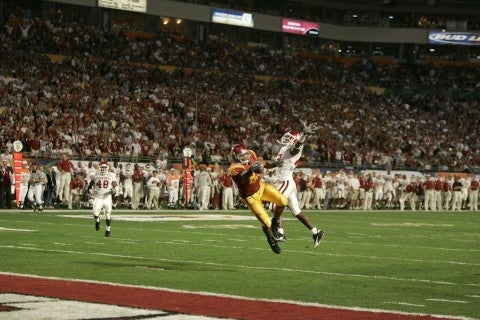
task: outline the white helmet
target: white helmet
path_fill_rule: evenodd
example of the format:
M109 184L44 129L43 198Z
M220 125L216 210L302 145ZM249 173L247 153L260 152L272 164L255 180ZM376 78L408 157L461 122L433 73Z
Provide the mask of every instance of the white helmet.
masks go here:
M109 167L107 162L106 161L102 161L100 164L100 174L102 175L106 175L108 173Z
M284 146L288 146L293 145L297 143L300 137L300 133L296 131L292 130L290 130L285 133L278 142L282 145Z

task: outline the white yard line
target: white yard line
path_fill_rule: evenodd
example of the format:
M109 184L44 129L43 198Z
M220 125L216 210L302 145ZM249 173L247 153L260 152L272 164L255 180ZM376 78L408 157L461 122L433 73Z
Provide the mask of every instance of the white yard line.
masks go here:
M402 305L409 306L422 307L426 307L426 305L422 304L416 304L404 302L382 302L385 304L389 304Z
M468 301L458 300L439 299L435 298L432 298L428 299L424 299L427 301L433 301L442 302L453 303L466 304L470 303Z

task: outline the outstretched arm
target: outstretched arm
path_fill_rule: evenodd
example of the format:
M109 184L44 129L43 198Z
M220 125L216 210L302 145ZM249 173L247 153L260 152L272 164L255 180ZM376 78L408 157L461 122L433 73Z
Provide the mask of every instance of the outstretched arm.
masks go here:
M293 149L293 154L296 154L300 149L300 148L303 144L307 136L308 135L314 133L319 127L316 122L309 124L308 125L306 121L301 121L302 127L302 132L298 140Z

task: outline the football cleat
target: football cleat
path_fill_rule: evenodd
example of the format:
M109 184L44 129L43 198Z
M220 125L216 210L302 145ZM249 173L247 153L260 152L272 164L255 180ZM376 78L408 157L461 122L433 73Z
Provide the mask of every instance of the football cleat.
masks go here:
M278 245L276 240L273 238L268 238L267 240L269 244L269 245L274 253L279 254L281 253L281 249Z
M95 230L98 231L99 231L100 227L100 220L97 221L95 218Z
M284 234L277 227L273 227L272 230L273 235L275 240L281 242L286 242L287 240Z
M324 235L324 232L321 230L320 230L315 234L313 236L314 246L315 250L320 244L320 242Z
M275 240L281 242L286 242L286 237L284 233L280 230L281 228L279 222L274 222L272 218L272 232Z
M105 237L110 237L110 232L111 231L107 230L105 232Z

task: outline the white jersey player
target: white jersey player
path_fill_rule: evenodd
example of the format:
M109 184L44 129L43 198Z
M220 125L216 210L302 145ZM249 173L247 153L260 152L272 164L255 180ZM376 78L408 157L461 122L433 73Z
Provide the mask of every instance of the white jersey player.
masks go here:
M310 221L306 214L301 210L297 196L297 189L296 184L293 178L293 173L296 167L297 163L301 159L303 148L303 144L307 135L313 133L317 128L316 124L310 124L302 123L304 132L300 133L292 130L285 133L279 142L282 146L274 162L269 165L276 168L274 176L274 184L279 191L288 198L288 205L293 215L305 225L312 233L314 241L314 248L317 248L324 233L323 231L317 229ZM275 216L272 220L272 230L277 241L286 241L283 228L281 221L280 216Z
M116 175L112 172L109 172L108 162L102 161L98 172L96 172L93 176L89 186L89 190L93 189L93 214L95 221L95 228L98 232L100 228L100 213L103 208L106 222L106 228L105 237L110 237L111 215L113 201L111 196L115 194L116 188L118 184L116 179Z
M47 182L47 177L43 170L43 166L40 165L37 169L37 165L34 163L31 165L32 169L30 176L30 182L29 180L30 185L27 196L31 202L35 213L37 212L40 213L43 211L43 195L44 187Z

